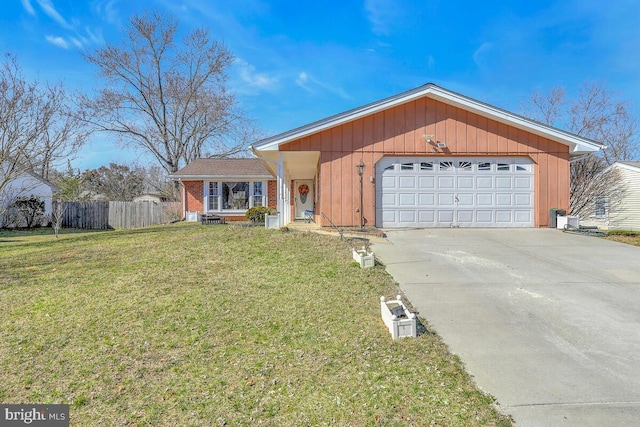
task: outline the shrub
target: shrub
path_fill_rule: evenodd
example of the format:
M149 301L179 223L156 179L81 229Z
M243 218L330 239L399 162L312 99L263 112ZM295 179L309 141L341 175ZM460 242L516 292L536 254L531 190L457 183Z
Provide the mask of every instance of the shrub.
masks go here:
M632 236L636 236L640 235L640 231L624 230L609 230L608 233L610 235L615 235Z
M265 216L275 213L275 209L262 206L259 206L248 209L245 215L248 220L255 223L265 223Z
M37 197L32 195L31 196L18 198L13 201L8 208L4 218L3 225L8 228L25 227L29 229L41 226L44 217L45 209L45 202Z

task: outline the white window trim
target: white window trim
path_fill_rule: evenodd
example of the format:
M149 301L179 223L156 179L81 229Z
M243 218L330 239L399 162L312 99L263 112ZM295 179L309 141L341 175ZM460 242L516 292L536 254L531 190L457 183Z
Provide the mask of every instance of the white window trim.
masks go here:
M218 206L223 206L221 198L223 193L222 188L223 183L228 182L248 182L249 186L249 194L248 198L249 202L249 209L255 207L254 204L254 197L259 197L254 195L254 183L258 182L262 183L262 196L258 196L262 198L262 206L267 206L268 181L260 180L248 180L236 179L230 180L209 180L205 181L203 207L205 212L211 212L227 214L244 214L248 209L227 209L209 210L209 184L214 181L218 186L218 196L214 196L218 198Z
M608 217L609 211L609 201L607 196L598 196L595 201L594 204L595 204L594 209L594 217L598 219L603 219ZM603 203L604 213L600 214L598 214L598 205Z

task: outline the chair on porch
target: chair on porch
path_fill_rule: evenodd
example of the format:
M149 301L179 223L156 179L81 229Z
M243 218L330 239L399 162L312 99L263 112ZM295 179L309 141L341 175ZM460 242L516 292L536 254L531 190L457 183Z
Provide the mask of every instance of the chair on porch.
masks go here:
M315 224L314 214L314 210L312 209L308 209L304 211L304 219L305 223L309 223L314 222Z

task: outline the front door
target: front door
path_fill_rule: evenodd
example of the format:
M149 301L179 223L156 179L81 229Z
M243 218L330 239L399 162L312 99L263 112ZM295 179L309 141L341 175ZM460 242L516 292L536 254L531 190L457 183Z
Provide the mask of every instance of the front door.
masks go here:
M305 219L305 210L314 211L314 205L313 180L294 180L294 211L295 219Z

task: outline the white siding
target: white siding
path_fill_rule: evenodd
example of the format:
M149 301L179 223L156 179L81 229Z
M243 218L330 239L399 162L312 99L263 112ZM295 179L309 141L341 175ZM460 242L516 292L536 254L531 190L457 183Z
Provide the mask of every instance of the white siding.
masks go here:
M32 195L37 197L45 202L45 216L48 218L51 213L52 207L52 198L53 192L51 187L40 179L28 174L23 174L8 183L2 190L2 194L0 194L0 202L5 206L11 203L12 200L19 197L28 197Z
M631 167L618 166L619 173L627 184L627 189L624 197L620 204L615 211L610 213L610 228L628 230L640 231L640 169Z

